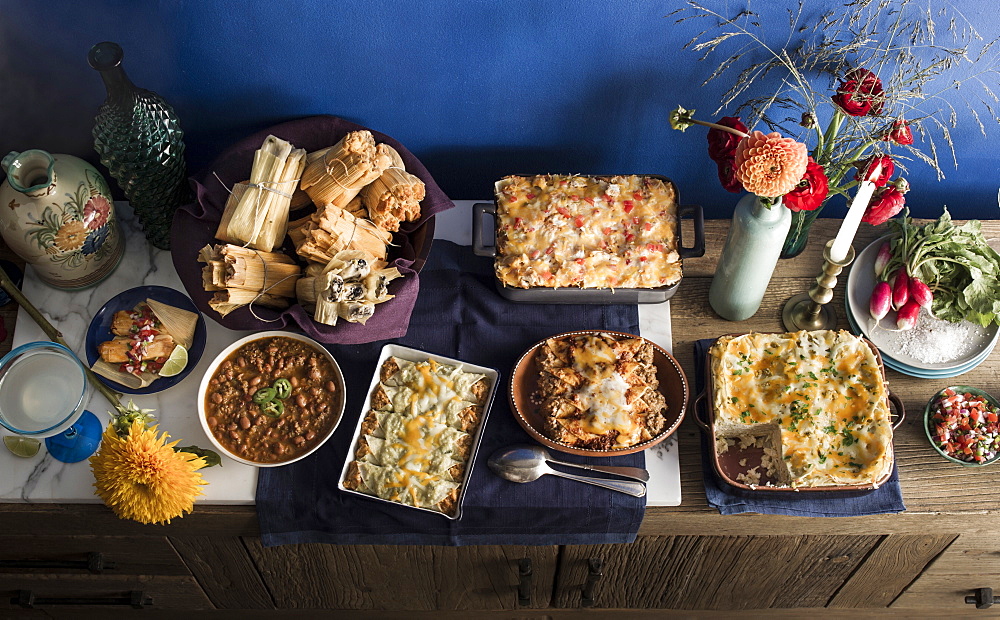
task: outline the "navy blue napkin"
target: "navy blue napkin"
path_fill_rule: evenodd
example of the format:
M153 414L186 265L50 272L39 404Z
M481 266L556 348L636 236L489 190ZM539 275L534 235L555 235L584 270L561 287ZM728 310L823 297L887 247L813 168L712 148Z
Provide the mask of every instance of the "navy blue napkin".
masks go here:
M905 511L895 462L890 478L876 490L852 492L779 492L771 491L761 492L747 491L732 486L719 479L711 459L714 446L710 445L706 436L702 432L702 464L704 484L708 503L722 514L754 513L828 517L869 515L900 512ZM716 340L706 339L694 342L696 370L695 374L696 394L705 389L705 367L707 351Z
M517 304L506 301L495 291L492 259L474 256L469 248L438 240L421 275L421 288L406 336L392 342L496 369L502 374L465 498L462 519L456 520L339 491L338 481L361 410L384 341L360 345L328 345L343 371L348 389L345 416L331 440L312 456L285 467L260 469L256 502L263 543L268 546L310 542L349 544L513 544L546 545L620 543L634 541L644 513L646 500L547 475L532 483L519 484L500 479L485 464L492 452L508 445L533 441L514 420L505 394L510 372L520 355L533 344L556 333L580 329L606 329L638 334L638 313L635 305L551 305ZM644 457L642 453L597 459L560 454L562 460L644 467Z

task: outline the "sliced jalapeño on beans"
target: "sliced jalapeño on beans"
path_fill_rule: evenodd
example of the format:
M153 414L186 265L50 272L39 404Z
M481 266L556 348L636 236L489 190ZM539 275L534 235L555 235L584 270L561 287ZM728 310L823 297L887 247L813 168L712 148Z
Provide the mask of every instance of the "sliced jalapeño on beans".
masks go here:
M282 400L286 399L291 395L292 389L292 384L287 378L277 378L272 385L272 387L276 393L276 397Z
M254 393L252 397L253 403L261 405L273 401L277 393L276 389L272 388L261 388Z
M272 400L267 402L260 404L261 412L265 415L274 418L280 417L284 412L284 404L279 400Z

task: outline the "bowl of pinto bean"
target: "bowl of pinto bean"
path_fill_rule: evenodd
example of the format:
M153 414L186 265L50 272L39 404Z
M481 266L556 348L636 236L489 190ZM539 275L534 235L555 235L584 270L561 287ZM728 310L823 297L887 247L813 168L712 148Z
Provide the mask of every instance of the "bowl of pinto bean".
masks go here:
M310 337L283 331L266 331L242 338L222 351L209 367L201 382L198 405L200 421L208 437L220 452L238 462L257 467L281 466L300 460L317 450L332 434L341 420L345 405L344 379L336 361L328 351Z

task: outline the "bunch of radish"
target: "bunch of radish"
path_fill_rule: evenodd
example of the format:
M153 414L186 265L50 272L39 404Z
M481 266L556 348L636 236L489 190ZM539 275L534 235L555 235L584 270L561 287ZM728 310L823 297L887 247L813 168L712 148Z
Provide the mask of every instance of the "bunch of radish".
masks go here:
M933 294L930 288L918 278L909 273L906 263L893 270L887 269L892 257L890 242L886 241L881 246L875 260L874 267L877 282L870 300L870 313L877 323L886 316L891 309L897 312L896 323L899 330L912 329L915 325L921 308L930 309L933 298Z

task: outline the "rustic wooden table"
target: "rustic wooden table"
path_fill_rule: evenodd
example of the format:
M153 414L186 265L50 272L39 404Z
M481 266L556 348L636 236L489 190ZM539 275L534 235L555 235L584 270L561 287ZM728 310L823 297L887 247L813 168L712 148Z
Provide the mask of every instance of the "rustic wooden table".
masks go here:
M0 527L7 549L36 546L41 535L84 538L96 536L134 537L150 545L164 540L183 561L182 580L194 580L198 596L176 599L203 608L343 607L377 609L515 609L518 557L534 559L531 607L572 608L584 604L589 574L594 582L589 592L596 608L721 609L883 607L950 613L976 612L963 598L981 585L1000 589L1000 465L975 470L948 463L930 447L921 426L923 405L939 388L956 381L1000 394L1000 358L995 351L981 366L955 380L917 380L888 369L889 387L903 399L908 416L894 437L906 513L841 519L758 515L721 516L705 503L698 427L689 415L679 430L683 505L648 509L637 542L630 545L548 547L414 548L378 551L379 547L304 545L266 549L260 545L254 507L198 505L195 513L162 528L118 520L100 505L0 504ZM809 289L821 266L820 246L835 235L840 221L821 219L814 225L810 245L800 257L779 262L760 311L751 319L736 324L717 317L708 304L708 289L728 227L728 220L706 222L706 257L686 261L684 281L671 303L675 353L690 379L694 372L692 342L736 331L783 331L780 316L784 301ZM383 553L393 553L401 572L383 575L356 570L365 558L379 563ZM442 583L414 585L408 573L432 562ZM886 231L864 225L853 246L859 250ZM832 302L844 329L844 276ZM987 238L1000 237L1000 220L983 223ZM12 303L0 311L11 332L15 313ZM480 584L480 590L455 588L452 578ZM602 577L591 576L593 557L603 560ZM481 579L472 576L480 566L490 567ZM159 600L167 602L176 584Z

